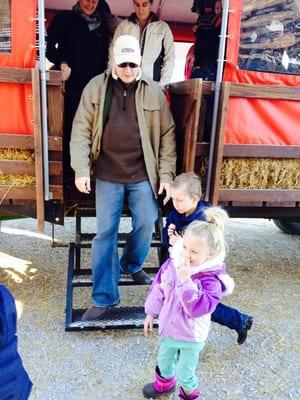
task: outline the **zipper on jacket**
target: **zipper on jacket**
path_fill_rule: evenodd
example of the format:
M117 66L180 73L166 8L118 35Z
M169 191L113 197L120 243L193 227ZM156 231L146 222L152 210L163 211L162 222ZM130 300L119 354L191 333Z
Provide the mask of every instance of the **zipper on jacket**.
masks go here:
M126 110L126 101L127 93L127 89L124 89L123 94L123 110Z

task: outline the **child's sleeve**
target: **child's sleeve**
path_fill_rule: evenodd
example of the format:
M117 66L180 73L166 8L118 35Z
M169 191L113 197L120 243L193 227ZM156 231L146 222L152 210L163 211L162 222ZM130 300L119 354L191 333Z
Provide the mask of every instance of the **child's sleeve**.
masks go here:
M191 279L183 284L177 286L176 289L177 295L180 297L182 306L187 314L192 317L199 317L206 314L211 314L215 309L217 305L221 300L222 296L222 286L220 281L215 277L210 275L200 279L202 280L192 281Z
M164 301L164 291L162 279L162 275L164 274L168 267L170 260L168 259L160 268L156 275L154 280L149 289L145 304L145 311L146 315L150 315L154 317L158 316L163 305Z
M167 248L169 247L169 243L168 228L171 222L170 220L171 218L171 214L168 214L167 218L166 219L166 223L164 227L162 233L163 245L166 249Z

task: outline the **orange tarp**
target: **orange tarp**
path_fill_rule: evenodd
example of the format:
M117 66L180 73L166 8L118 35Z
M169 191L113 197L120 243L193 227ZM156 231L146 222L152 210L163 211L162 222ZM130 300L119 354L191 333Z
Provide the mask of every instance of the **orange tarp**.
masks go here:
M11 38L12 46L11 53L0 53L0 67L6 67L31 68L35 66L36 50L34 47L36 43L36 21L32 20L37 14L37 0L27 0L25 1L11 0L11 14L12 20L11 29L12 33ZM33 129L32 121L33 117L32 93L31 85L26 84L4 83L0 83L0 111L1 115L0 122L0 134L4 133L23 134L33 134Z
M229 102L229 106L225 138L225 143L252 144L297 145L300 145L300 136L299 132L300 120L300 101L231 98ZM230 5L230 9L235 11L229 14L228 34L231 35L227 42L227 50L225 67L223 80L232 82L265 85L294 86L300 86L300 76L281 73L260 72L242 69L238 66L242 9L242 0L231 0Z

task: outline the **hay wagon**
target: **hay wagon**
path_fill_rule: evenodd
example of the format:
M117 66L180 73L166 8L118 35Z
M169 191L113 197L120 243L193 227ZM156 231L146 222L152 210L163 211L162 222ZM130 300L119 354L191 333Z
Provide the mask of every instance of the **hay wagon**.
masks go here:
M179 160L178 171L193 170L202 175L205 183L206 199L213 204L222 204L233 217L262 217L275 219L282 229L293 229L299 233L298 224L289 222L299 220L300 185L300 143L299 124L300 116L299 2L294 0L284 2L279 0L250 1L232 0L224 2L217 77L215 82L207 82L197 79L175 83L170 86L171 106L176 123ZM30 0L22 3L15 1L1 0L0 51L0 108L1 112L0 133L0 214L28 215L37 219L40 230L46 221L63 224L64 216L79 204L90 203L93 199L85 199L68 186L64 178L62 165L63 159L63 92L59 71L46 71L45 52L45 21L52 17L57 8L70 8L74 1ZM170 22L176 41L193 41L192 25L197 16L191 12L192 1L183 1L174 9L171 1L154 1L154 7L164 19ZM109 1L114 14L127 15L131 12L131 2Z
M172 83L169 88L171 109L175 120L178 157L178 172L194 171L202 176L206 201L224 206L232 217L254 217L273 218L283 231L300 234L300 87L299 0L268 0L258 1L224 0L216 80L212 82L194 79ZM43 229L45 220L55 224L64 224L64 215L76 215L76 229L75 242L70 244L66 307L66 329L84 329L76 320L76 313L72 305L74 287L91 286L91 280L80 278L91 271L80 267L81 247L89 247L91 235L81 233L81 216L93 216L93 195L88 197L77 192L64 174L63 165L63 89L59 71L47 70L45 55L45 23L60 9L69 9L76 0L29 0L22 2L15 0L0 0L0 211L0 215L30 216L37 219L39 229ZM176 42L194 42L192 26L197 16L191 12L192 1L173 2L156 0L153 6L161 18L169 22ZM101 327L142 327L143 311L137 310L139 316L132 319L132 310L128 310L130 322L124 321L127 310L116 315L112 324ZM121 2L110 0L113 13L122 16L130 15L132 7L131 0ZM157 228L158 238L154 238L153 245L160 248L161 218Z

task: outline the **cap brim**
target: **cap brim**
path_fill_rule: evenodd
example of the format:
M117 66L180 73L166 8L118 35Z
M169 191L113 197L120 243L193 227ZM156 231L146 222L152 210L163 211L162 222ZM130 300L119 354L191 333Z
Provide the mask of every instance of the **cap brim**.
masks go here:
M139 56L130 55L126 54L127 55L123 55L115 56L115 60L116 64L121 64L125 62L132 63L139 65L140 65L141 57Z

